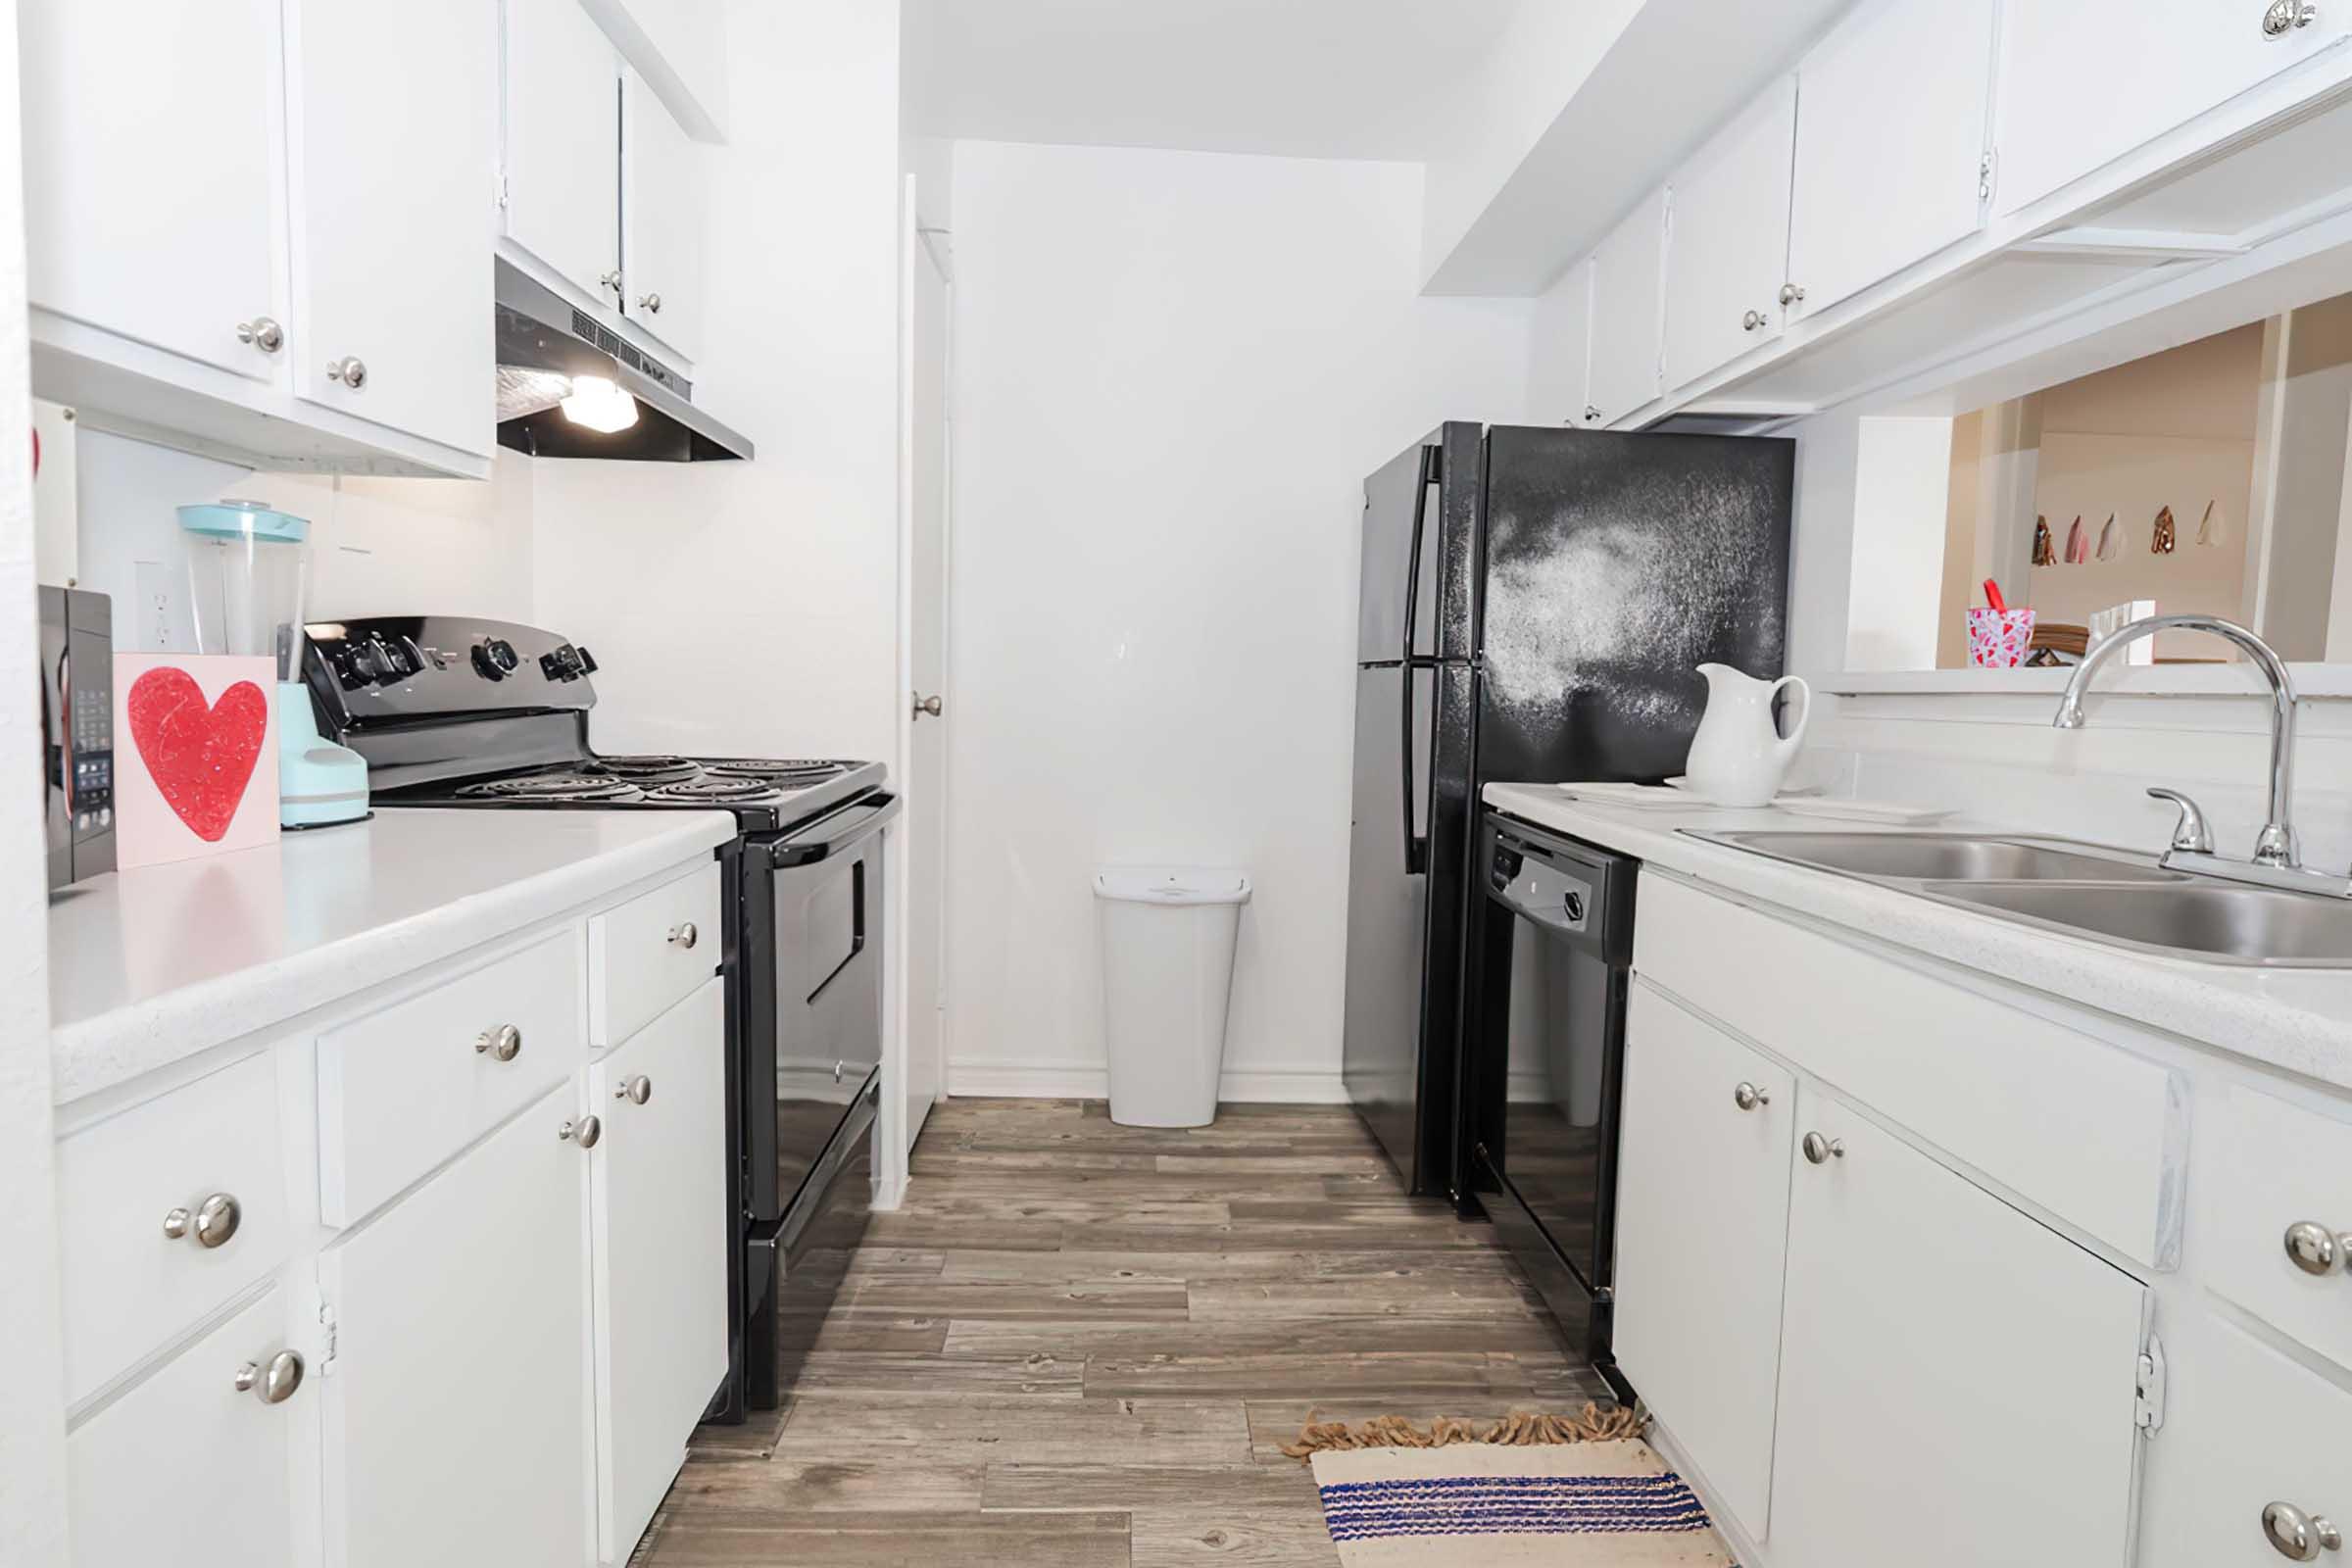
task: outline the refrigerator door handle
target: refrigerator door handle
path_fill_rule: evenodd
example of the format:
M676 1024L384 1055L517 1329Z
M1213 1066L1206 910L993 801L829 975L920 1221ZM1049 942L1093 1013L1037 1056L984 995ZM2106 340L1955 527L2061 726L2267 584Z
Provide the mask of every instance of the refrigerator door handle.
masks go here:
M1415 743L1415 677L1424 662L1416 652L1416 621L1429 490L1438 478L1441 449L1433 444L1422 449L1407 557L1402 645L1400 778L1405 872L1411 876L1428 872L1428 840L1416 831L1416 786L1413 755Z

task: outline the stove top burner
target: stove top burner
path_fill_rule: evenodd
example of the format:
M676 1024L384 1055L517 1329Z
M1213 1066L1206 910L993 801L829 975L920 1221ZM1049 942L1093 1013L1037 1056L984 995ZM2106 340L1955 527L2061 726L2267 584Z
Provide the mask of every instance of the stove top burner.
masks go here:
M719 759L703 761L701 765L706 775L723 778L755 778L779 781L803 781L834 776L846 770L846 765L837 761L810 760Z
M763 777L731 777L707 775L667 784L651 791L651 799L666 801L688 800L725 802L763 798L776 793L776 784Z
M596 774L608 774L632 781L653 784L668 783L690 779L697 775L697 765L689 760L673 756L602 756L583 765L583 771Z
M457 796L523 801L629 801L643 798L644 793L637 785L617 777L569 772L559 772L491 780L460 787Z

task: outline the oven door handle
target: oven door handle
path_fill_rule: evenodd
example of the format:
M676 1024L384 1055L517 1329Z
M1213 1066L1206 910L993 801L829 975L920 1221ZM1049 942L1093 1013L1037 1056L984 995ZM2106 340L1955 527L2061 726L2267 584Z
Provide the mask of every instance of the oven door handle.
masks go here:
M812 864L842 856L900 815L905 803L896 794L877 794L866 798L772 842L767 849L775 869L788 869Z

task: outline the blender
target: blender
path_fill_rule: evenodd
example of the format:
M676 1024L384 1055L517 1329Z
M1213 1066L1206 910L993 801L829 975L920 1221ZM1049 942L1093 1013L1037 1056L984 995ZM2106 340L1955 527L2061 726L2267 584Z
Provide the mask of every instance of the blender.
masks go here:
M322 738L303 673L304 599L308 567L308 521L255 501L227 500L176 509L188 541L189 602L201 654L270 655L275 659L280 826L297 830L362 819L369 815L367 765L358 754Z

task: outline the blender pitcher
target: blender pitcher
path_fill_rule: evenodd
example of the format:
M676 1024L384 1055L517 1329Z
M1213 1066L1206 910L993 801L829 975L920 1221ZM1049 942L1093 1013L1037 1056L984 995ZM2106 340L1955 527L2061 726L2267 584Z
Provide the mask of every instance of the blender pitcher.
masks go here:
M227 500L176 509L187 541L189 599L200 653L273 657L275 661L281 827L302 828L360 819L368 815L366 762L357 754L322 738L304 677L304 603L308 566L308 521L256 501Z

